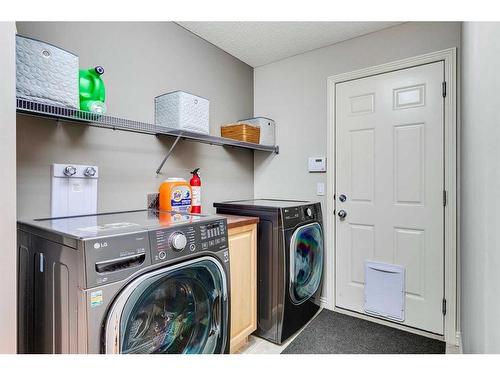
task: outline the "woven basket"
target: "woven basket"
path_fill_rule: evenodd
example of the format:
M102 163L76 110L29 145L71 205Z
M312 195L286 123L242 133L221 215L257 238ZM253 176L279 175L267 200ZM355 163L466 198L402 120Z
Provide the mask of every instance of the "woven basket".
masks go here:
M230 124L221 126L221 137L228 138L240 141L248 142L258 144L260 139L260 129L259 127L247 124Z

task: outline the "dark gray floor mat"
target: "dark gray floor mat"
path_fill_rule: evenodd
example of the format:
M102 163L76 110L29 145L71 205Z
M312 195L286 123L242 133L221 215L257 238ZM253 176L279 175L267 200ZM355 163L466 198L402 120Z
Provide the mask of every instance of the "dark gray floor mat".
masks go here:
M290 344L281 354L445 354L445 342L428 338L346 315L327 310L323 310Z

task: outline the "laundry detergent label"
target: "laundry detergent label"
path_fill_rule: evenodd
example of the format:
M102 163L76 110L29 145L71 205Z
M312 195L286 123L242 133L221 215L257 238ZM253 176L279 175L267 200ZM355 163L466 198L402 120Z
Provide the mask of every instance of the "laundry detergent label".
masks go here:
M184 186L180 186L172 190L171 195L171 206L173 211L184 212L188 212L192 201L191 197L191 193L189 187Z
M102 290L99 290L91 292L90 297L90 304L91 308L94 308L99 306L103 304L103 297Z

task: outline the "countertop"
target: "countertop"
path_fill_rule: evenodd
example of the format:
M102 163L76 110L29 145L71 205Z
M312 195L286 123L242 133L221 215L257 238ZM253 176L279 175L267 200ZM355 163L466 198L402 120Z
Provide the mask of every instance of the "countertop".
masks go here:
M218 214L216 215L224 217L227 219L228 229L235 228L247 225L256 224L260 221L258 217L244 216L232 215L222 214Z

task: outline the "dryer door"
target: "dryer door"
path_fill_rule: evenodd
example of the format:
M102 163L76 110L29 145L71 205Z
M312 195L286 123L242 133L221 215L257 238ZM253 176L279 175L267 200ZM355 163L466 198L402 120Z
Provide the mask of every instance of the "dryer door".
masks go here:
M323 267L323 235L321 227L318 223L312 223L297 228L292 235L290 242L290 285L289 289L291 301L295 304L301 304L315 294L318 289L321 282Z
M223 267L214 257L204 257L143 275L128 285L119 296L110 311L105 330L105 353L111 353L224 353L228 332L228 306L227 283Z

